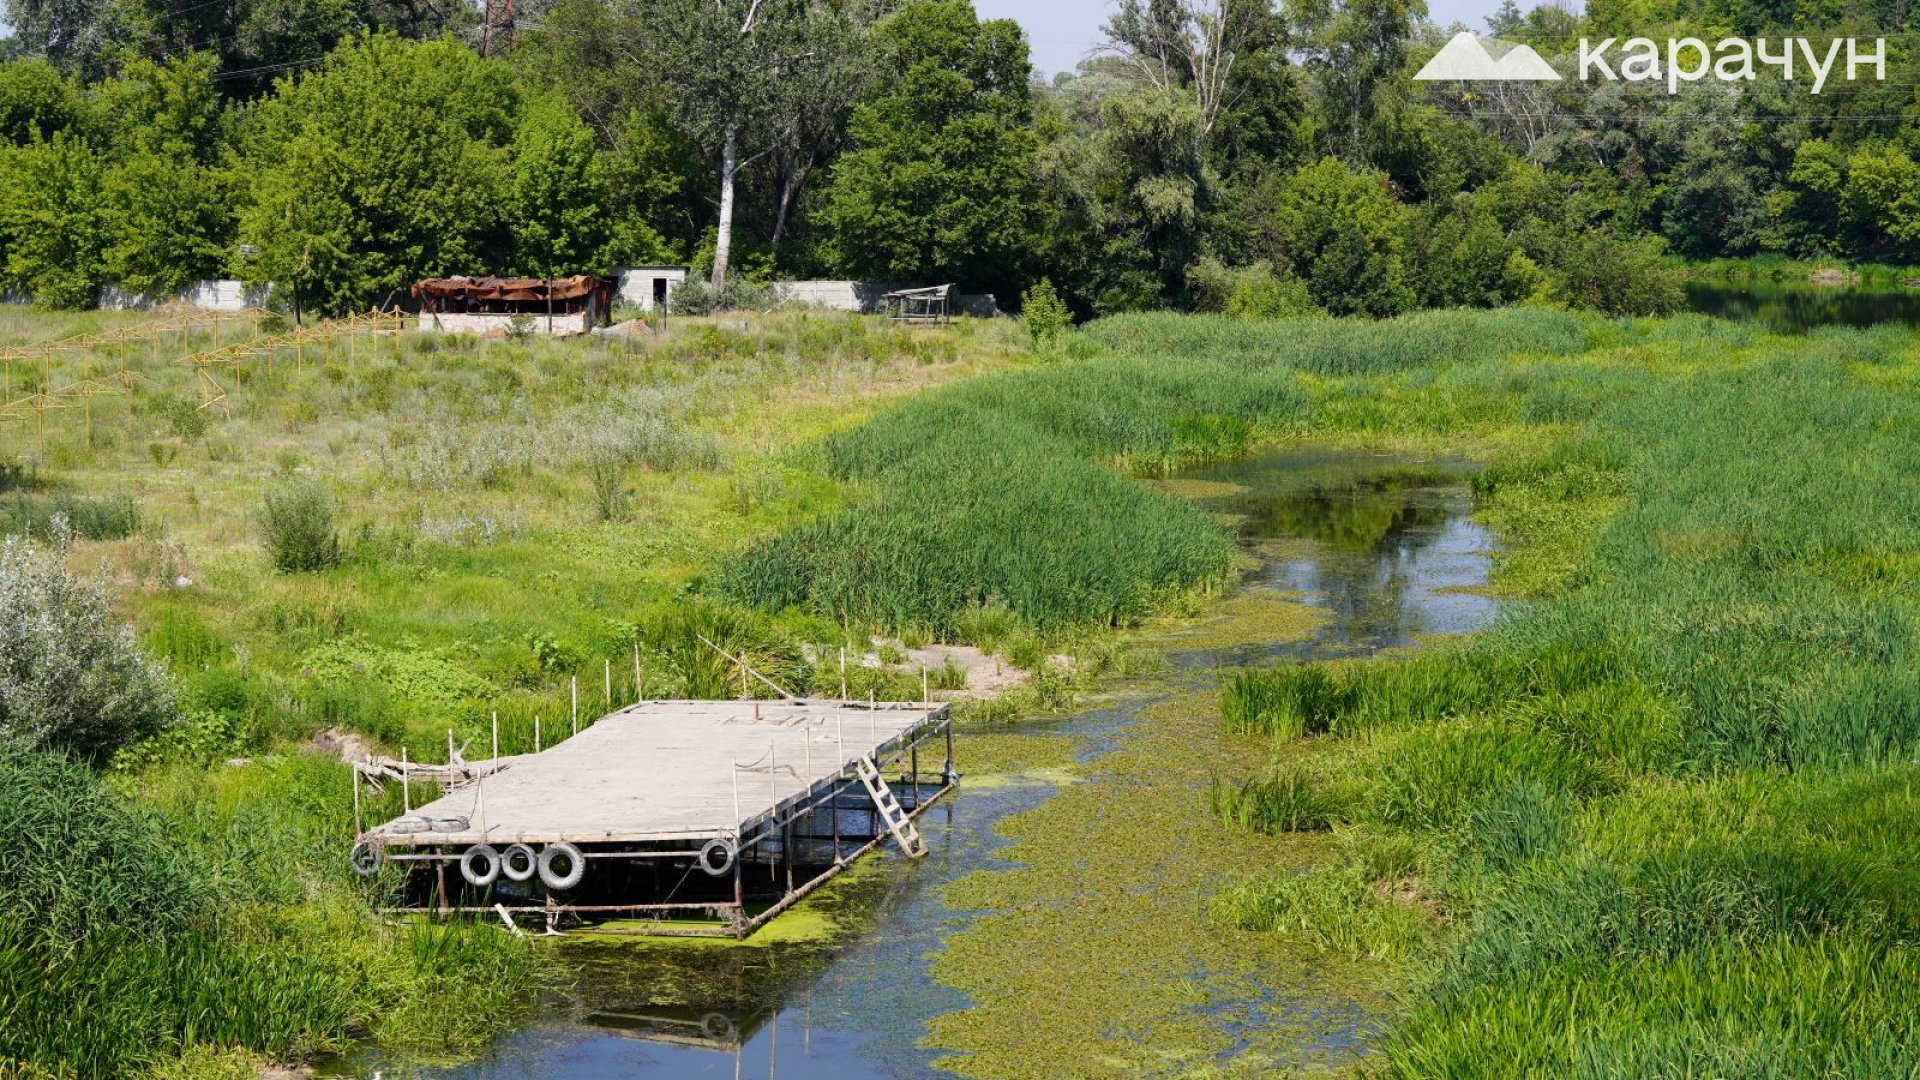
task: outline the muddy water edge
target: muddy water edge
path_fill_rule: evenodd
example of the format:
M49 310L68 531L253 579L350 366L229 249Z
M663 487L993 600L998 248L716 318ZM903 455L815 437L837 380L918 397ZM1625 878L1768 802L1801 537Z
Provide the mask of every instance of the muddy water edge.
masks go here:
M647 941L581 934L558 946L559 978L485 1060L442 1066L393 1059L373 1047L323 1066L320 1075L438 1080L608 1080L615 1077L713 1076L810 1078L1254 1075L1282 1067L1335 1067L1355 1061L1388 1013L1389 970L1334 959L1210 919L1203 900L1233 876L1331 856L1325 836L1265 837L1224 825L1207 810L1206 790L1215 775L1242 775L1269 753L1264 743L1219 732L1218 680L1243 666L1374 655L1481 628L1497 611L1486 591L1493 538L1471 519L1465 464L1345 451L1291 450L1186 471L1159 484L1235 522L1244 550L1240 584L1196 619L1138 633L1134 644L1161 661L1088 697L1070 713L960 737L961 790L921 819L931 854L915 864L888 853L868 860L745 944Z

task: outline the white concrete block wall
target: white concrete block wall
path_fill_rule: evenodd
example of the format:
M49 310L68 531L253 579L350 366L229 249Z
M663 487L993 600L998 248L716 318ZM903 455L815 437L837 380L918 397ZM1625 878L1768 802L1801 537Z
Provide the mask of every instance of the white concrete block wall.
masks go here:
M145 309L163 303L181 302L203 310L216 311L240 311L265 305L270 288L266 286L251 288L236 280L226 279L197 282L176 296L155 298L146 294L129 292L114 284L102 285L98 298L99 307L115 310Z
M650 311L656 304L656 282L665 282L665 299L670 302L673 295L688 278L690 271L688 267L617 267L611 275L617 279L617 296L627 304Z

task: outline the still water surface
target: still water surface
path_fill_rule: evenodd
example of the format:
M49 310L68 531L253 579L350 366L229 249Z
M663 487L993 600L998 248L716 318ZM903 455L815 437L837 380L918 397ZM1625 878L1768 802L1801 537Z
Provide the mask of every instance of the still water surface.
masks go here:
M407 1066L370 1049L324 1067L322 1076L481 1080L605 1080L660 1077L714 1077L801 1080L890 1080L943 1077L938 1052L918 1046L927 1019L967 1007L966 997L931 980L928 958L973 917L942 902L942 886L976 871L1004 866L998 823L1049 798L1051 781L966 783L919 821L931 853L915 864L886 852L827 892L823 905L867 929L849 939L746 946L568 941L561 952L571 985L544 995L527 1026L502 1038L484 1060L452 1067ZM1255 641L1223 648L1173 652L1159 695L1152 686L1064 717L1021 725L1022 733L1074 735L1087 756L1098 754L1168 690L1210 686L1223 669L1278 660L1366 655L1484 626L1496 610L1484 593L1493 538L1469 517L1469 499L1460 467L1364 454L1290 451L1184 473L1203 506L1236 519L1253 565L1240 588L1283 593L1323 610L1330 618L1305 640Z
M1778 333L1803 333L1825 326L1867 327L1885 322L1920 327L1920 289L1891 285L1816 285L1810 282L1689 282L1684 286L1689 308L1696 312L1737 321L1755 321Z

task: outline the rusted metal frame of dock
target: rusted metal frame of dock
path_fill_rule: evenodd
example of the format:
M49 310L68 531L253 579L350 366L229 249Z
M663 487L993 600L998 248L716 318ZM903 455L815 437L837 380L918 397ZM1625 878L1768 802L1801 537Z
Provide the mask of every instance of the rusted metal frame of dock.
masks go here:
M436 905L392 908L397 912L452 914L544 915L550 928L561 918L628 916L663 921L694 916L721 921L712 927L662 925L603 932L682 937L747 936L816 890L851 863L891 839L851 763L843 759L839 768L816 779L809 774L807 786L719 832L733 844L731 901L567 904L546 888L544 904L449 904L445 870L464 857L458 838L430 833L383 837L381 843L414 849L384 855L395 863L434 864L439 877ZM867 702L834 703L839 719L852 709L866 712L918 710L924 714L918 722L875 744L859 744L882 771L899 768L912 793L910 809L900 808L910 822L954 788L951 715L946 705L928 702L914 705ZM611 842L629 845L626 850L586 852L588 861L660 859L689 862L688 875L698 872L701 837L682 835L650 837L639 830ZM834 859L808 881L794 883L795 841L792 825L825 811L835 818L834 834L799 836L801 843L832 840ZM785 862L788 881L778 900L756 914L748 915L743 878L750 854L763 851L770 874ZM933 738L945 738L945 753L938 786L929 792L919 767L919 747ZM837 826L841 809L867 814L872 835L841 836ZM755 724L760 722L759 706L801 708L826 704L792 701L753 704ZM711 706L722 703L649 703L633 707ZM844 807L849 793L867 804L857 809ZM863 841L850 855L842 850L849 841ZM777 839L778 858L764 846ZM482 829L478 838L485 843L491 830ZM482 773L475 784L499 772ZM582 842L605 842L588 835ZM748 701L725 704L746 708ZM736 781L741 765L732 763Z

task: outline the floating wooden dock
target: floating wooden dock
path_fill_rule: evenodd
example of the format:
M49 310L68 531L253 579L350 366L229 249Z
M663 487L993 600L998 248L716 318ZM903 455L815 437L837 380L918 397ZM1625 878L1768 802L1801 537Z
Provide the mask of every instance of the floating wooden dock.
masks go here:
M945 704L791 700L648 701L613 712L542 753L450 766L403 765L403 785L419 784L410 769L442 781L445 793L359 835L353 862L364 873L387 863L411 864L408 910L489 912L507 920L537 913L550 929L564 920L623 918L626 933L744 936L802 898L862 853L891 840L912 856L925 852L912 819L954 785L950 712ZM938 768L931 781L922 771L922 746L937 740L925 763Z

